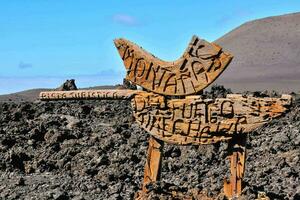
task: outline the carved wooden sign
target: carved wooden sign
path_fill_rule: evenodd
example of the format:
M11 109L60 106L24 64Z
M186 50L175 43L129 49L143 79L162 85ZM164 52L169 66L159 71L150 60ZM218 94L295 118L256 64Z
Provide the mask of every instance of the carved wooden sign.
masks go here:
M164 96L148 92L133 90L76 90L72 91L58 91L40 92L40 100L56 100L89 99L131 99L135 119L138 124L153 136L163 141L170 143L185 145L191 144L195 145L204 144L210 144L222 141L230 140L236 134L247 133L281 115L287 111L288 107L291 103L291 95L284 95L280 98L266 98L244 97L238 94L227 95L227 98L207 99L201 99L201 96L188 96L183 99L168 99Z
M77 100L84 99L86 100L91 99L131 99L136 92L137 94L137 91L133 90L75 90L71 91L51 91L41 92L39 96L40 100L70 100L79 99Z
M182 57L175 61L171 62L167 62L159 59L154 56L135 44L125 39L117 39L114 41L117 48L127 70L127 74L126 78L135 84L155 93L166 95L183 96L200 92L216 79L223 71L231 61L232 57L228 52L224 52L221 47L213 43L210 43L193 35L192 39Z
M236 134L246 133L251 131L287 111L287 106L291 105L291 97L288 95L281 98L266 98L244 97L241 95L228 95L227 98L218 98L214 100L210 99L201 99L200 96L190 96L183 99L174 99L166 100L163 96L146 92L135 95L133 101L134 115L137 122L152 135L157 138L166 142L184 145L191 144L197 145L202 144L210 144L222 141L230 140Z
M234 94L229 95L225 98L207 99L202 99L200 95L196 95L214 81L225 69L233 57L219 46L194 36L188 46L182 57L173 62L162 61L135 44L125 39L116 39L115 44L127 70L127 80L142 87L145 91L137 90L85 90L63 91L49 91L40 93L40 100L107 99L131 99L135 121L150 134L148 153L145 167L143 189L137 199L144 199L143 195L147 193L147 184L159 180L160 176L163 148L164 142L182 145L190 145L211 144L222 141L229 141L228 149L231 162L230 167L231 173L229 181L225 180L224 185L225 195L230 198L242 193L242 178L244 174L246 154L246 134L258 127L281 115L287 111L292 102L291 95L284 95L280 98L259 98Z

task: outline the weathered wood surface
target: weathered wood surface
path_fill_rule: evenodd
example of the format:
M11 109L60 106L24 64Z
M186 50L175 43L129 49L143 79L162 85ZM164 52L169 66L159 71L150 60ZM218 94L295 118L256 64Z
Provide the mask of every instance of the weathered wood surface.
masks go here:
M131 99L135 93L136 93L140 92L136 90L75 90L71 91L49 91L41 92L39 96L40 100L71 100L90 99Z
M224 192L226 196L232 198L235 196L239 196L241 195L243 186L242 185L242 181L244 174L245 170L246 152L246 135L239 135L236 137L232 138L232 139L229 143L228 147L230 163L230 177L229 181L225 179L224 182Z
M143 191L143 192L147 192L147 184L157 181L160 179L161 171L161 167L162 157L164 142L161 141L157 139L152 136L150 136L146 163L144 171Z
M167 62L159 59L144 50L135 44L125 39L117 39L114 41L117 48L127 70L127 74L126 79L150 91L164 95L181 96L198 93L205 88L217 78L224 70L233 58L228 52L224 52L221 47L214 43L210 43L193 35L192 39L182 57L173 62Z
M163 96L151 93L144 92L136 95L132 101L132 105L134 109L134 116L137 122L147 131L155 137L166 142L184 145L192 144L196 145L203 144L210 144L222 141L230 140L236 134L249 132L286 112L291 102L291 95L285 95L280 98L266 98L244 97L241 95L228 95L227 98L218 98L214 100L208 99L201 99L200 96L189 96L183 99L167 99Z

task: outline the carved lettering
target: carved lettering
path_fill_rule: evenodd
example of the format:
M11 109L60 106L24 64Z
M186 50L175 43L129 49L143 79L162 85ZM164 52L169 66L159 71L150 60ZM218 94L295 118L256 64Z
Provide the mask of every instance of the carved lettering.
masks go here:
M274 117L278 116L287 109L284 102L275 98L269 99L250 97L245 98L240 95L230 95L226 98L212 100L189 97L182 99L168 99L166 104L158 103L165 101L159 99L159 95L144 92L136 95L133 101L134 107L134 114L138 123L152 135L164 141L179 144L206 144L229 140L237 133L241 134L250 131L271 119L272 118L265 118L266 114ZM276 114L272 112L273 107L282 111ZM258 110L258 106L260 110L259 114L255 116L252 115L253 112ZM254 100L258 103L253 104ZM252 105L257 105L257 107Z
M233 118L234 114L234 112L233 103L230 101L223 101L221 104L221 115L228 118Z
M188 46L182 57L175 61L171 62L167 62L159 59L154 56L135 44L125 39L116 39L115 44L127 70L127 79L144 88L153 92L165 95L182 96L190 94L195 94L205 88L220 75L231 61L232 57L231 55L223 51L219 46L200 39L198 37L194 36ZM222 58L222 62L218 61Z
M41 92L40 95L40 99L43 100L54 100L73 99L131 99L133 94L137 93L137 91L131 90L75 90L73 91L57 91Z

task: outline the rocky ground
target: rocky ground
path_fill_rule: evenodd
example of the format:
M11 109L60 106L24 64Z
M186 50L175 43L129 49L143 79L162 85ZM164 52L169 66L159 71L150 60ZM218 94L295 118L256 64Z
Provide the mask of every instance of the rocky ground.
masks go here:
M5 103L0 103L0 199L132 199L141 186L146 155L148 134L139 128L132 120L130 102L125 101L76 101ZM300 106L296 105L289 114L280 119L275 120L248 136L248 151L245 180L244 199L255 199L260 191L265 192L270 199L300 199L300 182L299 178L300 170ZM224 175L229 175L229 163L226 157L226 142L215 145L197 146L183 146L165 145L162 175L162 181L153 185L149 185L151 199L167 199L167 191L172 190L188 193L194 189L205 192L209 197L222 199L223 197L219 195L222 191Z

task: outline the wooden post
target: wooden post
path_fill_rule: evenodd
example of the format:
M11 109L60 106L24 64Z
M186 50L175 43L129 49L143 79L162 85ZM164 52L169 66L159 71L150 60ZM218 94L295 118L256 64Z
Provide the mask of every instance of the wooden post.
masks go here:
M150 136L149 142L148 153L146 162L145 166L144 175L143 187L142 189L143 193L146 193L147 191L146 185L152 182L158 181L160 179L161 169L162 156L163 150L164 142L155 138L152 136Z
M230 151L230 170L231 174L230 179L229 181L225 180L224 183L224 191L225 195L229 198L240 196L242 192L242 179L244 175L245 168L246 150L246 135L244 134L240 134L242 135L238 135L232 139L232 140L229 144L228 148Z

